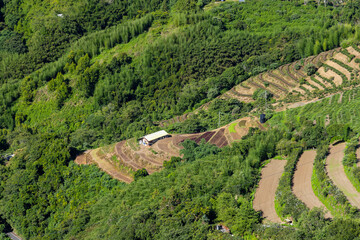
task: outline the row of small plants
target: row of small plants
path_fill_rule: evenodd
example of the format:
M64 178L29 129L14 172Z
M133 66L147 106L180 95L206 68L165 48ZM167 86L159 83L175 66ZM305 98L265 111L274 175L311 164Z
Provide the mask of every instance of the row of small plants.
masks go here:
M336 86L334 82L333 83L334 77L331 77L331 79L329 79L323 76L318 72L315 73L315 74L322 79L332 85L333 88L337 87Z
M351 62L354 57L355 59L355 55L349 53L347 49L341 49L340 52L348 57L350 59L347 61Z
M353 70L353 68L342 62L338 60L333 58L333 59L330 60L336 63L342 67L346 69L350 72L354 71Z
M344 216L349 215L354 217L359 215L357 209L351 205L344 194L336 187L327 174L325 167L326 163L326 158L328 154L329 148L327 143L323 143L322 145L317 148L317 154L314 162L314 166L312 178L312 187L315 194L319 199L334 216Z
M353 138L346 144L345 155L343 161L344 170L348 178L356 189L356 190L360 192L360 169L357 165L357 161L356 150L358 146L359 142L359 137L357 136Z
M325 90L326 86L318 80L313 76L309 77L311 78L311 80L323 87Z
M292 181L295 170L296 165L303 150L301 147L298 147L293 149L287 158L287 162L282 176L280 179L278 187L276 193L274 203L275 201L275 209L277 213L280 218L285 219L291 217L294 221L298 220L302 212L307 211L308 209L303 202L298 199L292 192Z
M349 82L348 81L348 80L346 76L344 75L346 74L344 74L335 68L324 63L323 65L325 69L325 73L327 70L331 70L340 76L341 76L341 77L343 81L343 83Z

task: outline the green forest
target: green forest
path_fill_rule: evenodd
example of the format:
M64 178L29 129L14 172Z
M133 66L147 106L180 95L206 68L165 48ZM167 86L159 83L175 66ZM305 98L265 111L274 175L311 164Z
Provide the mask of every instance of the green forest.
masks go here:
M192 112L205 103L209 103L208 108L183 122L168 125L165 130L174 133L197 133L218 128L218 111L222 112L221 126L247 115L262 103L262 98L248 104L235 99L221 99L217 97L251 77L286 64L332 49L360 44L360 1L308 1L254 0L221 2L210 0L114 0L110 1L90 0L37 1L0 0L0 239L8 239L5 233L14 231L24 239L351 239L360 238L360 213L350 205L341 193L331 198L323 192L318 192L327 202L341 205L339 216L331 220L325 218L322 209L309 209L291 193L292 171L302 152L314 148L318 150L315 165L319 186L333 187L324 174L323 160L328 153L328 146L335 141L347 141L348 147L344 163L347 174L355 186L360 186L360 174L354 156L360 123L357 109L360 105L360 93L356 87L344 91L343 102L338 103L339 94L318 102L281 112L269 111L265 132L253 127L241 141L222 148L203 142L184 141L181 159L175 158L165 164L161 171L149 175L140 173L135 176L136 181L126 184L113 179L94 165L77 165L73 161L80 152L162 130L158 122ZM261 170L271 158L287 157L286 173L278 187L290 193L276 199L278 215L283 218L292 217L294 225L265 224L260 212L255 211L252 206L255 191L261 176ZM222 233L214 228L218 223L230 227L232 235ZM331 125L324 124L327 114L331 120Z

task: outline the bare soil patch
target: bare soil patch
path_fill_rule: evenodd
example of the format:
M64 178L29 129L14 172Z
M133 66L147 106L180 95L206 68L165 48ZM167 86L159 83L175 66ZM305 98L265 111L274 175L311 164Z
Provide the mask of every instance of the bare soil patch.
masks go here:
M275 210L275 202L274 204L275 195L279 182L281 176L284 170L285 164L286 166L286 161L282 160L273 160L264 167L261 172L261 179L259 183L259 186L256 191L253 203L253 208L257 211L262 211L262 216L272 222L281 223L281 219L278 216Z
M293 180L293 188L292 190L296 197L306 204L305 205L311 209L315 207L321 207L326 209L322 202L318 199L314 193L312 188L311 179L313 171L313 165L316 154L316 150L312 150L308 151L305 151L300 158L297 164L296 169ZM328 211L325 215L325 217L331 217L331 215Z
M360 209L360 194L355 188L346 176L342 162L344 157L345 143L341 143L336 145L332 145L330 148L330 153L327 158L326 161L327 164L326 167L327 172L330 178L334 183L345 195L348 199L351 204L356 207Z

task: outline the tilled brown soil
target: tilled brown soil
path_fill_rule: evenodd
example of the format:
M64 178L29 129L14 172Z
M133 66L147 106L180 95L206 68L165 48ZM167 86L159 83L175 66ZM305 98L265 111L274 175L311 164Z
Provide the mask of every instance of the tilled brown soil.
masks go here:
M307 207L311 209L315 207L321 207L325 209L325 207L322 203L316 196L313 191L311 181L313 170L313 165L316 154L316 150L311 150L309 151L305 151L300 158L297 164L296 169L293 180L293 192L297 198L304 202ZM332 217L329 211L325 215L326 218Z
M341 143L336 145L332 145L330 148L330 153L327 158L326 161L327 164L326 167L327 172L330 178L334 183L345 195L348 199L351 204L356 207L360 209L360 194L355 188L347 177L344 171L344 167L343 166L342 161L344 157L345 143Z
M280 178L284 170L285 165L287 161L281 160L271 160L271 162L266 165L262 170L261 177L259 184L259 186L256 191L254 199L253 204L254 209L258 211L262 211L262 216L268 220L272 222L281 223L281 219L277 215L275 209L275 205L274 201L275 197L275 193L279 183Z

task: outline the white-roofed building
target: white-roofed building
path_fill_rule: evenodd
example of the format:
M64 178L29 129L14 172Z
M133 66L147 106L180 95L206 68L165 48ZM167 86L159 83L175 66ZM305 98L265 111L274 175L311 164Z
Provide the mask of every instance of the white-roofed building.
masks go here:
M146 145L146 146L154 144L157 141L164 138L172 136L165 131L166 130L162 130L142 137L139 141L139 144Z

